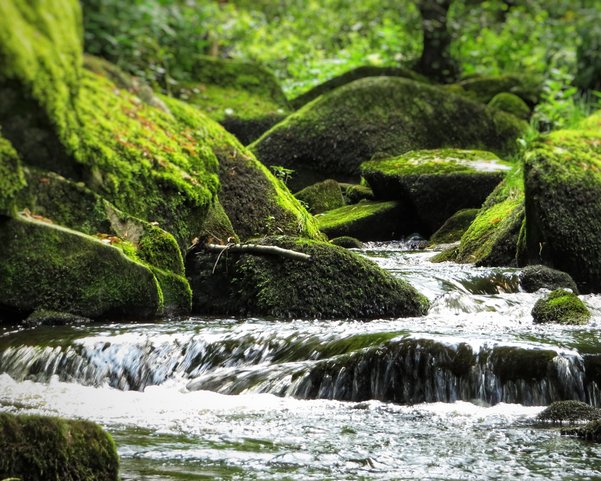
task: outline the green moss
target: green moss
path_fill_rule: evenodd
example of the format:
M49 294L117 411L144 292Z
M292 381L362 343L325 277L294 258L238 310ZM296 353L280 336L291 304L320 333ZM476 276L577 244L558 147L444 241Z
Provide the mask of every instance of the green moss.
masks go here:
M200 238L212 243L222 244L224 245L230 242L238 243L240 240L233 227L231 222L219 200L216 198L210 209L203 226Z
M118 481L119 460L114 442L110 435L97 425L88 421L70 421L57 418L38 416L17 416L5 413L0 414L0 478L14 477L29 481L46 481L50 480L73 481Z
M360 163L372 158L375 154L393 156L417 149L429 149L446 147L484 149L503 154L516 149L515 141L525 127L524 123L507 114L490 109L459 96L449 94L438 88L405 79L388 77L373 77L355 81L316 99L267 132L250 147L265 165L281 165L297 172L291 184L297 190L315 181L330 177L340 181L358 180Z
M590 441L597 443L601 443L601 420L597 419L590 422L585 425L585 426L564 432L563 430L561 434L575 435L585 440Z
M578 289L576 284L569 274L555 269L540 265L532 265L524 268L520 274L520 285L524 291L531 293L543 288L553 290L561 288L565 289L569 289L576 294L578 294Z
M368 77L377 77L384 76L405 78L426 83L430 82L424 77L411 70L397 67L361 66L326 81L312 88L308 91L294 98L290 103L296 110L318 97L333 90L356 80Z
M345 248L350 249L354 248L359 249L363 248L363 243L357 239L353 237L347 236L340 236L342 237L337 237L330 240L330 243L337 246Z
M314 219L291 193L282 181L278 179L230 134L224 131L219 125L207 118L193 107L165 97L165 101L177 119L191 128L202 132L204 141L214 152L219 162L219 177L221 185L220 201L236 232L243 240L251 237L278 233L305 236L311 238L322 238Z
M527 153L525 160L526 222L527 262L534 264L544 264L568 273L573 277L582 292L599 291L601 287L601 184L601 113L597 112L573 130L556 131L544 138Z
M156 315L163 307L162 292L154 276L147 267L128 258L117 248L107 245L91 237L60 227L27 218L0 219L0 243L3 247L3 255L0 259L0 277L4 280L0 285L0 306L26 314L40 308L76 314L92 318L103 318L111 316L144 318Z
M361 184L339 183L339 186L346 204L355 204L363 200L375 200L373 192L370 187Z
M329 179L305 188L295 194L295 197L305 204L311 214L318 214L329 210L336 209L345 205L344 199L339 185L335 180Z
M478 208L501 181L511 167L492 153L480 151L448 149L437 150L413 151L394 158L364 162L361 166L361 173L372 188L377 199L397 199L410 206L419 223L418 231L427 237L437 230L452 215L462 208Z
M541 421L549 421L553 423L561 423L565 422L569 423L573 423L585 421L590 421L601 418L601 410L583 402L574 400L567 400L563 401L558 401L554 402L538 415L537 419Z
M587 324L591 316L590 312L586 306L574 293L560 289L553 291L547 296L537 301L532 311L532 315L535 323L583 324Z
M412 316L424 315L428 306L428 301L405 282L392 276L369 261L344 249L322 242L284 237L269 237L259 243L278 246L303 252L313 257L307 262L275 256L260 256L245 254L224 254L213 273L217 254L209 253L202 254L197 258L193 273L192 283L195 297L195 311L204 313L276 316L282 318L366 318Z
M442 244L458 242L474 220L480 209L462 209L453 214L431 237L430 242L434 244Z
M503 383L511 381L526 380L541 380L549 378L549 365L557 355L557 352L553 350L537 349L527 349L511 346L499 346L494 349L487 361L493 366L493 373L498 376Z
M18 191L25 186L26 182L23 173L18 155L10 143L0 135L0 215L8 215L14 212L14 198Z
M402 228L402 207L398 202L392 201L384 202L362 201L357 204L345 206L326 212L316 216L320 230L330 237L351 236L363 241L378 240L390 240L400 238L402 231L407 230Z
M531 105L538 103L541 91L541 84L540 80L529 76L508 74L499 76L478 76L461 81L457 84L461 89L462 94L477 101L484 103L489 103L497 94L504 93L512 93Z
M519 97L517 95L505 92L501 92L493 97L488 104L489 107L493 108L512 114L520 119L527 120L530 118L531 110L527 103Z

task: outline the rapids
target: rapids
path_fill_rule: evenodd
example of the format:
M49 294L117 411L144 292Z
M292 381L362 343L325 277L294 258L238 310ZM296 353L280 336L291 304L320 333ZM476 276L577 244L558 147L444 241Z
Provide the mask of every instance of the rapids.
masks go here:
M186 318L153 323L103 324L64 327L4 328L0 333L0 411L47 414L90 419L104 425L118 441L123 480L254 479L258 480L397 479L601 479L601 447L559 435L558 430L536 424L534 419L544 406L558 399L579 399L601 407L599 387L601 296L582 296L594 315L589 326L534 326L529 312L542 293L529 294L519 291L518 270L429 263L430 251L409 251L404 243L369 244L362 253L390 271L407 279L433 302L425 318L338 321Z

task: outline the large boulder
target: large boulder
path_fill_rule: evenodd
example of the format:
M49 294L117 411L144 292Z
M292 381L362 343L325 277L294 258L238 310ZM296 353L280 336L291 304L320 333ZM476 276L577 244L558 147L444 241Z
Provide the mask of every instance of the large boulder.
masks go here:
M26 185L20 160L17 153L9 142L0 135L0 215L8 215L14 212L15 207L14 202L14 198L18 191Z
M321 242L287 237L269 237L258 242L263 245L274 245L311 255L309 261L292 259L276 255L258 255L235 252L208 252L200 248L194 256L189 257L189 270L194 293L194 309L199 312L223 315L249 315L272 316L283 318L367 318L419 316L426 314L429 302L407 283L394 277L371 262L342 248Z
M118 481L119 460L113 438L99 426L88 421L65 420L58 418L39 416L18 416L0 412L0 479L35 481L59 480L64 481Z
M514 150L518 136L526 125L511 115L494 110L459 96L448 93L438 88L402 78L382 77L370 77L353 82L326 94L302 108L274 127L251 145L251 149L264 164L282 166L297 171L289 184L297 190L316 181L331 177L339 181L358 180L360 163L369 160L377 153L379 157L400 155L411 150L447 147L456 148L481 148L503 154Z
M552 323L576 325L583 324L587 324L590 319L591 315L589 310L583 302L574 293L561 289L557 289L537 301L532 310L532 314L534 322L539 324L544 323Z
M429 236L434 232L452 215L460 209L469 208L479 208L487 197L503 179L506 173L511 169L511 165L502 161L494 154L482 151L443 149L442 150L412 151L395 158L364 162L361 166L361 173L373 190L375 197L379 199L398 200L409 206L420 224L419 230L422 235Z
M541 265L531 265L525 267L520 274L519 278L521 288L526 292L532 293L542 288L552 290L561 289L569 289L578 295L578 289L576 284L570 275L564 272Z
M564 130L551 133L541 141L526 155L525 165L526 223L526 261L531 264L543 264L568 273L577 283L582 292L601 292L601 112L596 112L574 130Z

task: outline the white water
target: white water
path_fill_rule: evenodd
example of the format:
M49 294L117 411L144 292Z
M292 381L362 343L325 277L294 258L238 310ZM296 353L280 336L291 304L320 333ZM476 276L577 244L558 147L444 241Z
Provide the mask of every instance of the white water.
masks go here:
M122 460L123 480L228 479L284 480L381 479L601 479L601 447L561 436L556 430L532 422L543 407L501 403L491 406L477 399L445 403L423 403L410 406L378 401L347 402L280 397L259 391L286 392L299 381L291 376L323 362L337 362L349 348L345 341L364 340L352 348L357 355L411 340L433 340L444 346L468 345L473 351L509 345L528 350L554 350L557 354L556 363L578 362L587 354L601 353L597 334L601 317L600 296L583 297L593 312L593 324L583 327L533 326L529 312L539 295L516 292L515 271L428 263L429 253L403 253L390 246L367 252L383 266L406 277L434 302L426 318L356 322L297 320L289 323L248 320L190 319L156 324L106 325L77 328L42 328L21 332L5 331L0 340L0 378L0 411L38 413L90 419L103 424L116 438ZM205 390L191 391L187 387L202 377L213 379L217 391L238 384L239 395L226 395Z

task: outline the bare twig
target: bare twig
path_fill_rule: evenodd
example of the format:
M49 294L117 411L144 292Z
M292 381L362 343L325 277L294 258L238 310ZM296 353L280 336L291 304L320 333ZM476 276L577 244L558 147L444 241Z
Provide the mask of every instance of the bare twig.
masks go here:
M219 252L219 256L217 262L224 251L236 252L263 255L275 255L292 259L297 260L307 261L311 259L310 255L296 251L268 245L242 244L229 244L224 246L213 244L205 244L205 249L214 252Z

